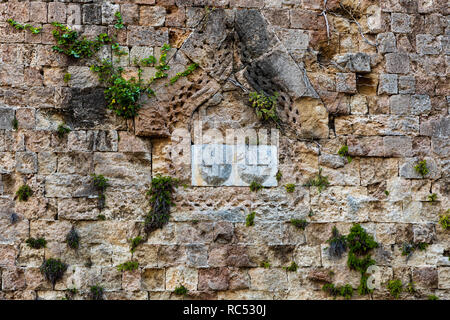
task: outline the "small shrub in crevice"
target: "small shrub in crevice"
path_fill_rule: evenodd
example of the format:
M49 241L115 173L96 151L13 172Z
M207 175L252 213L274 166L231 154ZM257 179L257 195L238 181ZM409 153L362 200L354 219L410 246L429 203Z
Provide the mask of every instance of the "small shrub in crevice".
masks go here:
M341 258L342 255L347 249L346 237L340 234L337 228L337 227L334 226L332 230L332 234L331 238L327 241L329 245L328 250L330 256L336 258Z
M18 124L19 124L17 119L15 115L11 123L11 124L13 128L13 129L17 131L18 129Z
M272 96L268 96L262 91L258 92L260 93L254 92L249 93L249 102L251 102L252 106L255 110L258 119L265 121L271 121L275 122L278 127L279 118L277 114L277 102L279 94L277 92Z
M67 269L68 265L62 262L60 261L62 260L56 259L51 258L44 261L40 268L41 273L44 275L47 280L51 282L53 286L54 286L57 281L62 278L62 277L64 273Z
M304 219L291 219L290 222L292 225L299 229L304 230L309 223Z
M69 73L65 73L63 79L64 82L67 83L71 80L71 74Z
M434 203L437 199L437 194L435 193L430 194L432 195L428 195L428 197L427 197L429 202Z
M256 213L257 212L253 211L247 215L246 220L246 225L247 227L255 225L254 224L254 220Z
M21 201L25 201L25 202L32 196L33 192L31 188L28 185L24 184L16 191L16 195L20 202Z
M119 30L124 28L123 19L120 11L117 11L115 14L116 19L117 21L115 25L113 26L117 29L119 29Z
M137 270L139 267L139 263L136 261L128 261L124 263L117 266L117 269L120 271L130 271Z
M104 300L103 297L104 292L104 288L99 285L95 285L90 287L90 294L91 300Z
M74 227L72 227L72 228L66 236L66 242L68 246L72 249L78 249L79 247L80 237Z
M98 198L98 202L97 206L100 210L104 208L105 206L105 196L104 194L106 190L109 185L108 183L108 179L107 179L102 175L91 174L93 186L97 190Z
M340 296L344 297L344 299L348 300L352 298L353 294L353 289L350 284L346 284L346 285L341 287L337 287L333 284L332 283L328 283L323 285L322 290L325 292L329 295L334 297L335 300L338 296Z
M417 291L415 287L415 282L412 281L411 277L410 275L410 280L406 287L406 291L411 294L413 294L417 293Z
M47 242L44 238L40 238L36 239L31 237L26 240L26 242L30 248L37 249L45 248L47 243Z
M450 209L449 211L448 209L447 214L442 215L439 220L439 222L441 226L444 230L449 230L450 228Z
M269 269L271 265L270 265L269 261L263 261L260 263L260 267L264 268Z
M183 294L183 296L187 295L188 291L186 287L184 285L180 285L175 288L174 293L176 295L182 296Z
M101 221L105 221L106 220L106 216L102 214L99 214L97 217L97 219Z
M59 124L57 128L57 134L58 138L62 139L64 136L70 132L71 132L71 129L66 126L64 125L66 124Z
M360 284L358 288L358 291L360 295L371 293L373 291L367 287L367 282L368 276L366 272L369 266L374 265L375 261L371 257L369 253L372 249L378 247L378 243L372 238L374 237L370 235L358 224L354 224L346 238L346 242L349 249L347 264L350 269L358 271L361 275Z
M74 296L78 293L78 290L75 288L71 288L66 290L65 291L65 297L61 299L64 300L73 300Z
M278 170L275 176L275 177L278 183L279 182L280 182L282 178L282 172L279 170Z
M145 219L144 228L147 234L159 228L161 228L168 223L170 216L170 207L174 206L173 199L173 194L178 186L179 184L179 180L168 176L162 176L158 175L152 179L150 188L147 193L150 198L149 200L151 207L150 211Z
M428 169L426 160L421 160L423 161L419 161L416 166L414 166L415 171L423 177L427 175L429 172L429 167Z
M396 299L398 299L403 290L403 285L401 281L402 280L396 279L392 280L390 280L387 285L387 287L391 295L392 296Z
M318 188L319 194L324 188L328 187L329 184L328 177L322 175L322 168L319 168L319 171L315 178L313 178L309 179L305 185L307 187L309 187L314 186Z
M422 251L426 250L429 245L430 244L422 242L418 243L409 243L405 242L402 246L402 256L407 256L406 260L407 262L412 255L414 251L418 249L418 250Z
M293 260L289 266L285 267L284 267L286 271L292 272L296 272L298 268L298 266Z
M347 159L348 163L351 163L352 159L351 155L350 157L348 151L348 147L349 146L345 145L343 146L339 149L338 154L340 157L345 158Z
M285 187L286 191L289 193L290 193L294 192L295 188L295 184L287 184Z
M435 295L428 295L427 300L439 300L439 298Z
M144 242L144 240L141 236L137 236L137 237L129 239L130 243L130 252L133 253L134 253L138 245Z
M264 187L261 184L255 181L254 181L252 182L251 182L249 187L252 192L256 192L262 189Z

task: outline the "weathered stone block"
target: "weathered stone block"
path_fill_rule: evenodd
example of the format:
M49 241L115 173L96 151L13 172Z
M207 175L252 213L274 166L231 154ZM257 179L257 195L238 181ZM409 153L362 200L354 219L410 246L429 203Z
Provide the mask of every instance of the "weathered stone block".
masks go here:
M35 153L31 152L17 152L16 155L16 170L19 172L26 174L36 173L38 168L37 156Z
M127 35L127 41L129 46L162 46L166 43L169 43L168 34L168 30L159 29L157 30L152 27L140 26L129 26L127 29L128 34Z
M336 89L338 92L349 93L356 93L356 77L355 73L337 73L336 76Z
M142 277L142 287L144 290L153 291L163 291L165 288L165 269L159 269L145 268L144 270L143 268L141 279Z
M15 113L14 109L10 108L0 108L0 129L5 129L10 130L13 128L12 123Z
M386 32L388 33L381 33L377 35L377 39L378 49L380 53L390 53L395 52L397 51L397 47L395 35L391 32Z
M429 157L425 157L427 168L429 169L429 173L423 177L417 172L414 168L418 163L420 159L416 158L406 158L400 163L399 172L400 177L411 179L415 179L428 178L434 179L438 178L441 174L439 170L438 165L434 159Z
M83 24L101 24L102 22L102 7L101 5L93 4L84 4L82 7L82 18Z
M398 79L398 85L399 93L402 94L414 94L415 92L415 84L416 82L414 77L412 76L400 76Z
M429 96L427 95L415 95L411 96L411 114L416 115L421 115L427 113L432 110L431 109L431 101Z
M166 14L166 10L164 7L158 6L140 6L140 25L147 26L160 26L164 25Z
M389 73L402 74L406 74L410 72L410 62L408 54L402 53L389 53L385 55L386 63L386 71Z
M53 22L66 23L66 4L59 2L50 2L48 5L48 23Z
M379 95L384 93L389 94L397 94L398 92L398 75L394 74L380 74L379 81L378 93Z
M407 33L411 32L411 16L407 14L399 13L392 13L391 16L391 28L392 32L399 33Z
M107 2L103 3L102 3L101 9L102 13L102 24L105 25L114 24L116 20L115 13L120 11L120 5L118 4L114 4Z
M440 53L442 49L441 42L435 37L429 34L420 34L416 35L416 41L417 51L419 54L428 55L435 55Z
M198 279L198 270L193 268L189 268L182 266L172 267L166 269L166 290L173 291L177 286L183 285L189 290L193 291L197 289Z

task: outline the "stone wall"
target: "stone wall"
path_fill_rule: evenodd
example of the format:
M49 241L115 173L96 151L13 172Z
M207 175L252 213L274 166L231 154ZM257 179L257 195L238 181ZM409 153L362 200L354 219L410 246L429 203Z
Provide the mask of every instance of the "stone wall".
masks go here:
M0 299L62 299L70 287L79 289L74 299L89 299L89 287L98 284L105 288L105 299L331 299L321 288L325 281L359 287L360 274L347 268L347 256L332 260L327 249L333 225L346 235L353 223L360 223L380 244L372 253L380 272L381 287L373 292L373 299L390 299L386 284L391 279L401 279L405 285L414 280L417 294L403 293L401 299L425 299L429 295L450 299L450 233L438 225L439 217L449 210L450 152L449 81L449 7L445 0L120 0L8 1L0 1ZM278 112L282 122L278 148L278 168L283 175L277 187L268 187L253 193L247 186L191 186L190 145L199 143L194 132L194 121L201 120L204 129L272 129L275 125L259 121L248 101L248 92L280 93ZM90 61L75 61L53 51L52 21L64 23L91 38L102 32L112 32L115 12L121 11L126 27L117 34L122 49L129 53L118 61L128 77L138 74L135 60L158 54L163 43L171 43L169 76L173 76L194 61L200 68L168 87L162 81L155 84L156 97L143 98L144 106L135 119L124 120L107 109L97 76L89 70ZM142 223L150 207L145 193L156 173L179 178L186 186L177 188L169 224L154 232L131 254L129 239L142 234ZM54 257L70 265L63 278L53 287L38 270L44 260ZM109 180L104 209L97 208L98 196L91 183L91 173L102 174ZM304 184L321 169L331 184L321 192ZM40 34L14 30L6 21L10 18L44 28ZM409 259L402 255L403 243L429 243L425 251L416 250ZM64 239L73 226L81 237L79 250L70 249ZM15 197L16 190L25 183L33 189L33 196L25 203ZM44 237L48 243L45 249L32 249L24 242L31 237ZM139 261L139 270L122 272L116 266L130 260ZM431 172L423 177L413 169L419 160L425 159ZM303 231L290 224L291 218L306 219L309 223ZM72 129L61 139L55 131L62 122ZM348 145L351 163L336 153L343 145ZM172 291L181 284L189 290L187 297L176 296ZM246 227L245 218L252 211L256 212L254 226ZM154 68L144 66L142 76L148 80L155 72ZM188 133L187 142L174 139L177 130ZM284 269L294 260L299 267L294 273ZM111 48L100 51L100 57L111 57ZM296 184L293 194L286 191L285 184ZM270 269L261 267L261 262L270 262ZM14 116L18 121L18 129L12 128ZM66 73L72 74L69 82L63 79ZM437 201L427 198L435 192ZM355 295L355 299L371 298Z

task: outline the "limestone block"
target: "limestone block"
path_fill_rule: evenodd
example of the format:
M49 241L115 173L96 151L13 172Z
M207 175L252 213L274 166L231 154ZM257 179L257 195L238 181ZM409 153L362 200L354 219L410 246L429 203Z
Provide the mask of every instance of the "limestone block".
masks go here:
M416 172L414 168L421 159L415 158L404 158L399 165L399 172L400 176L405 178L412 179L419 179L423 178L418 172ZM424 178L429 178L434 179L438 178L441 174L437 163L435 159L429 157L425 157L427 167L429 170L429 172Z
M389 53L385 55L386 61L386 70L388 73L401 74L406 74L410 72L410 62L408 54L400 53Z
M142 280L142 287L144 290L153 291L163 291L165 288L165 269L160 269L146 268L144 269L143 269L141 278Z
M172 267L166 269L166 287L165 285L166 290L174 291L177 286L183 285L189 290L196 290L198 282L198 269L190 268L182 266Z
M250 284L250 289L254 290L273 291L282 290L288 288L288 282L287 275L285 270L281 268L273 268L269 269L261 268L253 268L249 270Z
M141 6L140 9L140 25L145 26L160 26L164 25L165 20L166 16L166 10L164 7L158 6Z

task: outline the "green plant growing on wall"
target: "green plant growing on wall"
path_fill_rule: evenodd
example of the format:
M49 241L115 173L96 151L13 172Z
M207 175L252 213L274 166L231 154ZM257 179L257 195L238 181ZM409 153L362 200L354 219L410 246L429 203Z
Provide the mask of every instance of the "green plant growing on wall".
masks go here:
M144 241L144 240L141 236L137 236L137 237L129 239L130 243L130 252L133 253L134 253L139 244L143 243Z
M340 290L339 294L347 300L351 299L353 295L353 289L350 284L346 284L346 285L340 288Z
M15 115L11 123L11 124L13 128L13 129L17 131L18 129L18 124L19 124L17 119Z
M115 12L115 16L117 21L115 25L113 26L117 29L119 29L119 30L124 28L123 19L120 11L116 11L118 12Z
M28 24L23 25L12 19L8 19L7 22L8 23L17 30L28 30L33 34L38 34L42 31L42 27L33 27L32 25Z
M346 237L340 234L337 228L337 227L334 226L332 230L332 234L331 238L327 241L329 245L328 250L330 256L336 258L341 258L343 253L347 250L347 248Z
M430 194L432 195L428 195L428 197L427 197L429 202L434 203L437 199L437 194L435 193Z
M41 273L44 275L47 280L51 282L53 286L54 286L57 281L62 278L63 274L67 270L68 266L68 265L64 263L60 260L58 259L50 258L46 260L45 260L41 266L40 269Z
M402 256L407 256L406 260L407 262L412 255L414 251L418 249L418 250L422 251L426 250L429 245L429 244L424 242L414 243L409 243L405 242L402 246Z
M147 193L150 198L149 202L151 207L150 211L145 219L144 228L147 234L159 228L162 228L169 221L170 215L170 207L175 205L173 202L173 194L178 186L180 180L167 176L158 175L152 179L150 188Z
M384 192L386 196L389 196L390 192L387 190L384 191Z
M133 271L138 269L139 267L139 263L136 261L128 261L124 263L117 266L117 268L118 270L123 272L124 271Z
M372 238L374 237L370 235L358 224L354 224L346 238L346 242L349 249L347 264L350 269L358 271L361 275L360 284L358 288L358 291L360 295L371 293L373 291L367 287L367 282L368 276L366 272L369 266L374 265L375 261L371 257L369 253L372 249L378 247L378 243Z
M246 220L246 225L247 227L252 226L254 225L254 221L256 213L257 212L253 211L247 215Z
M294 260L289 266L285 267L284 267L286 271L292 272L296 272L298 268L298 266L295 262Z
M314 186L318 188L319 194L325 188L327 188L329 184L328 177L322 175L322 168L319 168L319 171L315 178L311 178L306 182L305 186L308 187Z
M106 216L103 214L99 214L97 217L97 219L101 221L105 221L106 220Z
M95 58L96 62L90 66L91 71L97 73L100 82L106 85L104 93L108 108L114 111L117 115L128 119L137 116L138 111L141 107L140 100L142 94L146 94L150 96L154 95L154 91L150 87L153 81L169 76L166 72L170 67L167 62L167 54L171 49L168 44L164 44L161 49L159 61L154 56L150 56L142 60L140 65L151 66L157 70L154 76L145 84L141 79L142 69L138 67L138 78L125 79L122 75L123 67L114 67L112 60L106 59L101 60L95 56L100 49L109 44L115 56L119 58L129 53L121 49L117 40L118 30L123 29L124 25L121 13L119 11L115 13L116 23L114 26L117 31L113 34L109 35L105 33L99 33L93 41L80 36L78 32L63 24L58 22L53 22L54 29L52 33L57 44L52 47L53 52L58 52L76 60L87 58ZM185 71L178 73L174 78L170 79L168 84L173 84L181 77L189 75L197 68L198 64L194 63L188 66ZM10 24L17 28L21 29L26 28L10 19ZM27 27L33 34L37 29L31 27ZM67 73L64 78L66 82L70 79Z
M269 262L270 261L263 261L260 263L260 267L264 268L269 269L271 266Z
M32 190L28 185L24 184L16 191L16 195L20 202L21 201L25 201L25 202L33 195L33 191Z
M304 230L309 223L304 219L291 219L290 222L292 225L299 229Z
M413 282L410 276L410 280L406 287L406 291L411 294L413 294L417 293L417 291L415 287L415 282Z
M250 184L250 189L252 192L256 192L262 189L264 187L261 184L255 181L252 181Z
M70 288L65 290L65 297L61 299L64 300L73 300L74 296L78 293L78 290L75 288Z
M322 286L322 291L326 292L328 295L333 296L335 300L338 296L342 296L343 298L347 300L352 298L353 294L353 289L350 284L345 284L347 285L341 287L337 287L333 284L331 283L327 283Z
M279 182L280 182L282 178L282 176L283 176L281 171L279 170L278 170L275 176L275 177L278 183Z
M72 131L71 130L71 129L64 125L66 124L63 123L61 124L59 124L57 128L57 136L61 139L67 134Z
M38 238L36 239L31 237L27 239L26 242L30 248L37 249L45 248L47 243L47 241L43 238Z
M392 280L390 280L387 285L387 287L391 295L392 296L396 299L398 299L403 290L403 285L401 281L402 280L396 279Z
M71 76L73 76L69 73L65 73L63 79L64 82L67 83L71 80Z
M435 295L428 295L427 299L430 300L439 300L439 298Z
M72 249L78 249L79 247L80 241L80 237L78 233L75 229L73 226L66 236L66 242L68 246Z
M419 161L416 166L414 166L415 171L423 177L425 177L429 172L429 167L428 169L426 160L421 160L423 161Z
M105 206L105 196L104 194L106 190L109 185L108 183L108 179L106 178L102 175L91 174L93 186L97 191L98 197L98 201L97 206L100 210L104 208Z
M278 127L279 118L277 114L277 102L279 95L276 91L273 96L268 96L262 91L258 92L260 93L254 92L249 93L249 102L251 102L252 106L255 110L258 119L265 121L271 121L275 122Z
M191 74L198 66L198 64L194 63L192 64L191 64L182 72L177 73L174 77L170 78L169 82L171 85L178 81L181 77L185 77Z
M347 145L343 145L338 151L338 155L343 158L346 158L349 164L350 162L351 164L352 158L348 152L348 147Z
M97 284L98 285L91 286L90 288L90 292L91 300L103 300L104 290L105 289L101 286Z
M450 229L450 208L448 211L447 209L447 214L444 214L440 217L439 222L441 226L444 230L446 230Z
M179 296L183 296L187 295L188 291L188 289L183 285L179 285L181 286L177 286L174 291L174 294Z
M295 184L287 184L285 187L286 191L289 193L291 193L295 191Z

